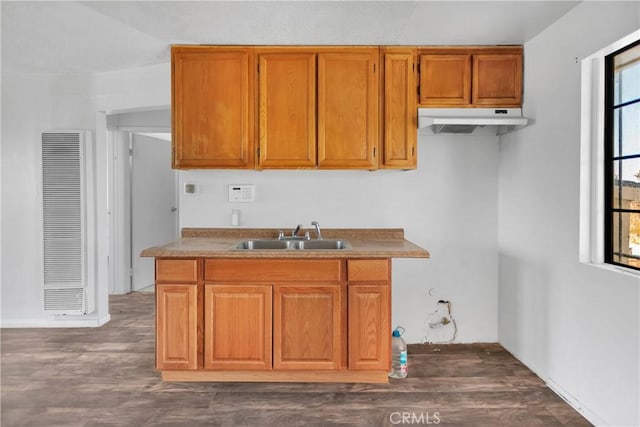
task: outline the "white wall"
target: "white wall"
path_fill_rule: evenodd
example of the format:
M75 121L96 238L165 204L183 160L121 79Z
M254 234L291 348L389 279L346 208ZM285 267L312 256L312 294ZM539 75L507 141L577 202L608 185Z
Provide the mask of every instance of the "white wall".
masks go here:
M88 75L31 75L2 71L2 216L2 267L0 289L1 308L0 321L3 326L55 326L57 319L71 323L69 319L55 318L43 313L42 277L41 160L39 132L55 130L96 130L96 111L111 112L134 111L144 108L165 109L144 116L156 123L158 118L169 119L166 109L170 104L170 64L160 65ZM89 316L75 317L76 325L95 325L108 319L107 297L109 282L107 259L109 252L108 234L104 230L109 222L107 192L111 185L107 181L106 164L110 162L108 145L104 137L105 131L98 135L96 151L97 168L96 183L99 192L98 209L98 287L97 312Z
M231 209L241 209L241 227L271 227L291 229L300 223L309 228L312 220L318 220L322 227L404 227L406 238L431 251L432 259L393 260L393 325L402 325L407 331L405 337L409 343L420 342L424 334L424 323L429 312L434 311L437 298L450 299L459 330L457 342L496 342L497 335L497 138L491 135L471 136L420 135L418 142L418 169L413 171L188 171L180 174L180 189L187 183L195 183L198 189L197 194L180 194L180 227L230 227ZM255 203L231 203L227 201L229 184L255 184L257 197ZM436 297L427 296L429 288L437 288Z
M171 67L169 63L99 73L93 74L93 84L92 93L97 111L104 111L108 113L119 113L143 109L169 107L171 102Z
M569 399L593 422L607 425L626 426L639 425L640 379L640 279L579 263L580 91L580 60L640 27L640 3L584 2L525 45L525 114L535 119L535 124L503 138L500 144L499 173L499 342Z
M42 228L41 175L39 167L41 163L41 150L39 146L39 132L52 129L53 113L51 107L53 80L50 76L42 75L25 76L13 74L2 73L2 188L1 195L3 200L1 217L2 225L2 273L1 304L3 324L6 319L42 317L43 298L42 285L43 281L42 264Z
M40 133L44 131L61 130L85 130L93 127L89 76L78 76L28 75L3 72L2 77L2 203L2 233L1 314L1 326L51 326L58 320L73 326L96 326L108 320L108 312L104 304L97 304L98 308L93 314L85 316L56 316L44 315L43 303L42 187Z

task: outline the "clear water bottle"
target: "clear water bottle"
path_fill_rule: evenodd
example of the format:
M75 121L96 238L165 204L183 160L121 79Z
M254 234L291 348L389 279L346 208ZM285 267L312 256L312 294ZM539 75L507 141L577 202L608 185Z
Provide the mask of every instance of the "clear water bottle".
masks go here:
M407 352L407 345L401 336L405 329L401 327L397 327L392 334L392 353L391 370L388 375L391 378L401 379L406 378L408 373Z

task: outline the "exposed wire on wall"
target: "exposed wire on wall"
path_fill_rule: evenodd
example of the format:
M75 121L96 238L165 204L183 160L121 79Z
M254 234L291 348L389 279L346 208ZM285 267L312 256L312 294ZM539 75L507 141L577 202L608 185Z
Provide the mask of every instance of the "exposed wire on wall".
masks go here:
M455 320L451 314L451 304L449 301L439 300L436 305L435 311L429 314L425 322L425 335L423 338L423 343L449 343L455 341L457 333L457 326Z

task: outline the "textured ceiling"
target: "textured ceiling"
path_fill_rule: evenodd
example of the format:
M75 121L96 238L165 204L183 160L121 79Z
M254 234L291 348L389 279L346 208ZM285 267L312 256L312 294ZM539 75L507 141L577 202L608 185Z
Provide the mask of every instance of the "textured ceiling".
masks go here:
M96 72L169 62L170 44L423 44L523 44L579 3L575 1L508 1L486 2L431 1L411 2L385 1L376 2L346 1L313 2L173 1L19 2L1 1L2 70L48 73Z

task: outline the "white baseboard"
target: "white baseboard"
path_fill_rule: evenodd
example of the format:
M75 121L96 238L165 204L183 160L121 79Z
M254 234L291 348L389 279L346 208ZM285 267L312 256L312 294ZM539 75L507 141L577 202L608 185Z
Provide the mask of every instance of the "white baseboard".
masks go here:
M597 415L583 405L581 402L550 378L546 378L545 382L547 386L584 417L592 424L596 426L606 426L610 425Z
M545 375L533 364L525 360L516 353L507 347L502 343L498 343L519 361L544 381L547 386L570 406L579 413L591 423L596 426L609 426L603 419L587 408L576 398L570 393L564 389L552 379Z
M66 328L99 327L110 321L110 315L108 314L99 319L95 316L88 317L78 316L52 316L46 319L4 319L0 321L0 328Z

